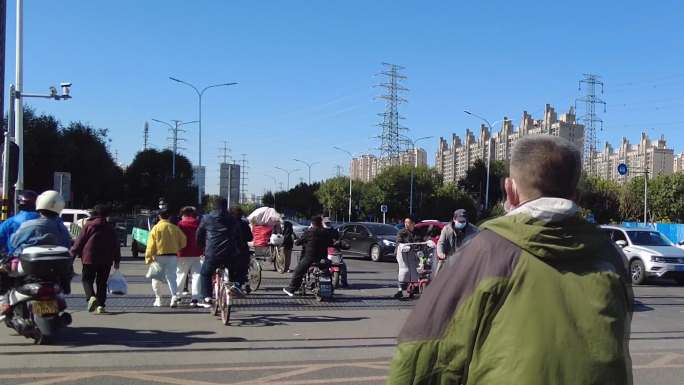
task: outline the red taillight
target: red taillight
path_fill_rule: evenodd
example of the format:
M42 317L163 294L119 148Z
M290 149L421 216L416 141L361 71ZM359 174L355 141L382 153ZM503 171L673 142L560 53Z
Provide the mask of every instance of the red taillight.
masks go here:
M54 286L50 285L50 286L45 285L40 287L37 292L37 297L42 298L51 298L55 296L56 295L56 291Z

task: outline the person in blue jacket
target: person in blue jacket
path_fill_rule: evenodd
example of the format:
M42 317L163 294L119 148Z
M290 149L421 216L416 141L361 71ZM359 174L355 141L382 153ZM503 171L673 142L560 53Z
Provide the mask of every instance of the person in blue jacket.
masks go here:
M11 256L13 250L11 246L11 237L19 228L24 222L39 218L39 214L36 210L36 203L37 193L31 190L24 190L17 195L17 204L18 212L13 216L9 218L0 225L0 252Z

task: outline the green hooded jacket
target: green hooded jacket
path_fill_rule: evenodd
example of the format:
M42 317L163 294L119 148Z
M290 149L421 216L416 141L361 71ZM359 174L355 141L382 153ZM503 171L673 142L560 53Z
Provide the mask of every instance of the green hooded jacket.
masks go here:
M408 384L549 385L632 384L632 370L628 344L633 300L623 255L599 229L576 215L578 208L570 201L554 198L542 198L524 205L507 215L484 223L481 233L474 238L452 259L453 263L432 282L416 305L400 334L398 349L392 362L388 385Z

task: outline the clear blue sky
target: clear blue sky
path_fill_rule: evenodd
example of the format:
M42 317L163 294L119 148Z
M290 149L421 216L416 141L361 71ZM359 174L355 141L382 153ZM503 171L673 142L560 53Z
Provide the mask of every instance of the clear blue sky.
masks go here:
M109 129L120 160L126 165L141 147L143 123L150 120L152 145L166 147L166 128L152 122L150 118L192 120L197 119L196 98L192 90L167 80L170 75L201 85L237 80L239 86L207 90L204 108L204 162L208 167L208 192L217 192L218 148L225 139L235 154L247 153L249 161L249 191L260 194L274 182L263 174L275 175L283 183L286 175L273 167L300 168L291 158L322 162L314 167L313 179L324 179L334 174L337 163L348 171L348 157L332 149L334 144L359 154L377 146L378 122L384 104L372 98L381 91L373 88L383 61L405 65L408 104L400 108L412 136L436 136L425 146L432 164L438 137L463 132L480 124L462 113L467 108L495 121L509 115L518 125L523 109L539 118L545 103L551 103L562 113L579 95L577 82L585 72L600 74L607 85L603 97L608 104L604 131L598 137L617 145L623 135L636 143L642 130L655 137L663 133L676 152L684 151L683 125L684 89L684 3L680 1L577 1L569 2L495 1L450 2L412 1L241 1L121 0L115 1L25 0L25 91L41 91L64 80L73 81L73 99L67 102L32 101L37 111L53 114L64 122L78 120ZM14 0L8 0L7 82L14 80ZM195 163L197 159L197 128L188 126L185 154ZM304 171L293 175L293 183L306 175Z

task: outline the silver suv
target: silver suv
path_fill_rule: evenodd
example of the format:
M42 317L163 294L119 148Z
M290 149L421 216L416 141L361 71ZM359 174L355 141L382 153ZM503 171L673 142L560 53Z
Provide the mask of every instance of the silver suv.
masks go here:
M640 228L625 228L618 226L601 226L602 230L606 232L609 236L622 250L627 258L631 277L633 285L643 284L648 278L657 277L673 278L679 285L684 285L684 250L675 246L669 239L656 230Z

